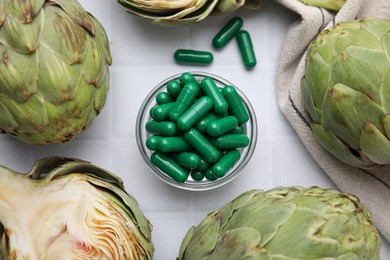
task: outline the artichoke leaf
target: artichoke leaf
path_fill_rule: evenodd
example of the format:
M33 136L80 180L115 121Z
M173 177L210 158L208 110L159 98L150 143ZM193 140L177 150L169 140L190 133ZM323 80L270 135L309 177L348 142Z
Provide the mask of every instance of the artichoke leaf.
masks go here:
M76 65L70 66L63 60L59 58L53 58L53 54L47 47L41 46L37 52L39 56L40 63L39 64L39 82L40 90L39 88L40 95L44 96L45 99L56 105L60 105L66 101L69 101L75 99L78 88L82 87L77 85L81 79L81 70L77 67L81 65ZM54 89L53 86L57 86Z
M75 0L50 0L50 4L54 3L60 6L66 13L68 15L77 23L87 30L90 34L95 35L96 32L93 20L85 9L81 6L79 2Z
M365 161L351 153L350 149L335 135L331 132L325 129L322 125L318 124L312 124L312 128L314 133L318 140L323 146L326 150L345 163L359 167L364 168L374 165L374 162Z
M94 19L93 22L94 22L94 26L96 29L96 31L94 37L95 42L97 42L100 47L98 50L103 52L107 64L110 65L112 64L112 58L110 50L110 43L109 43L107 35L102 25L98 20Z
M389 68L384 71L383 78L381 84L379 88L381 99L381 105L384 111L384 114L389 115L390 113L390 72L390 68Z
M67 63L68 64L82 63L84 59L87 47L87 35L82 27L80 26L59 7L52 5L54 6L49 6L43 10L45 13L45 23L41 38L41 45L46 47L51 53Z
M260 246L261 235L256 229L248 227L242 227L235 229L226 231L222 234L218 240L214 250L208 259L209 260L231 259L254 260L267 260L272 259L268 251Z
M312 96L315 108L321 110L322 108L323 98L326 91L328 87L328 77L324 76L329 74L330 68L323 58L319 53L314 53L306 57L306 62L310 62L311 66L305 68L305 76L306 84L311 87L307 90L310 94L308 95ZM313 117L313 121L317 122Z
M372 161L378 164L390 164L390 142L388 138L382 134L379 130L375 128L375 126L367 122L362 129L362 133L360 139L360 144L362 152Z
M190 256L192 259L203 260L207 260L210 255L214 249L221 231L220 228L220 219L217 214L219 212L214 212L214 214L209 214L200 224L193 233L193 236L190 243L198 246L187 247L183 255L183 260Z
M359 142L361 130L366 122L370 122L384 134L384 129L382 123L383 109L378 104L374 102L366 95L352 89L342 84L337 84L334 86L329 88L325 94L324 98L322 114L322 124L327 130L331 131L344 142L355 150L359 150Z
M386 33L382 38L382 42L384 50L389 61L390 63L390 32Z
M347 0L298 0L301 2L308 5L320 7L335 11L339 11L343 6L346 1Z
M4 5L4 1L1 1L0 4L0 27L2 26L4 21L5 21L5 14Z
M26 102L18 104L8 97L4 96L0 96L0 102L4 104L8 109L11 114L13 119L18 122L27 122L28 127L26 126L23 130L19 128L15 129L15 131L20 133L32 131L37 132L42 132L49 123L48 117L45 108L45 102L43 98L38 95L32 95Z
M326 224L326 218L320 213L311 209L298 207L288 219L286 223L278 229L278 231L272 239L267 245L267 248L270 253L274 252L278 252L278 254L290 257L294 256L300 259L318 259L325 256L330 257L337 257L340 251L340 242L330 237L323 236L320 231L322 227ZM302 227L302 230L298 233L294 232L294 229L298 226ZM291 234L294 234L294 239L290 238Z
M45 4L46 0L9 0L5 1L1 1L4 2L4 10L7 10L7 15L8 17L12 17L18 19L21 23L25 23L26 24L32 22L35 17L40 11L44 4Z
M321 121L321 111L315 107L313 99L313 95L309 94L311 93L311 88L308 87L307 82L305 77L302 77L300 86L301 88L301 92L302 100L304 104L306 110L309 114L313 122L318 123Z
M166 0L119 0L122 2L126 5L126 4L130 5L135 8L139 7L141 9L145 11L151 12L162 13L169 13L173 11L182 10L189 8L195 5L196 1L192 0L176 0L172 1Z
M185 250L190 242L192 238L193 237L196 230L196 227L194 226L192 226L187 232L182 241L179 251L179 257L178 255L177 260L182 260L184 255Z
M354 27L350 28L344 28L334 37L331 45L335 53L342 53L349 46L359 47L364 48L369 50L373 50L382 51L383 47L381 43L375 35L369 31L363 30L359 27Z
M4 104L0 102L0 123L3 127L2 131L3 130L8 132L12 132L19 126L17 122L13 117L13 116L6 106L4 106Z
M262 230L261 235L261 247L265 247L266 244L274 238L279 229L292 215L296 208L293 203L285 202L284 203L277 199L271 200L263 194L255 197L245 204L245 211L241 210L236 210L230 218L223 230L232 230L244 225L255 229L256 230ZM253 215L247 214L247 210L257 216L257 221L252 221Z
M368 96L370 99L379 104L380 100L379 90L378 87L381 83L383 75L383 68L390 68L390 63L383 51L369 49L356 46L349 46L335 57L331 66L330 79L330 87L340 83L350 87ZM376 62L367 62L368 58Z
M380 41L383 35L389 35L390 29L390 23L387 21L383 19L376 19L364 18L360 21L362 21L361 26L361 28L368 31L377 37L377 41L378 39Z
M29 54L35 51L38 47L44 20L44 15L40 12L31 23L25 24L12 17L8 17L4 22L0 31L0 42L6 46L17 52L25 54Z
M0 92L1 94L21 103L25 102L31 95L37 92L38 72L38 58L36 53L27 56L13 51L10 49L0 44L0 52L2 55L0 63Z

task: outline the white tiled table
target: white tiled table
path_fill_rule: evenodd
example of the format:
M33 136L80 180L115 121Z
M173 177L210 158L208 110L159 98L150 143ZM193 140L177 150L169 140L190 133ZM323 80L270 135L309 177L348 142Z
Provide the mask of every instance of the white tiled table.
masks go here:
M253 188L269 189L276 186L286 186L299 185L307 186L316 185L328 188L337 188L311 157L279 110L276 103L275 74L279 54L288 26L297 16L270 0L264 0L264 7L259 11L240 10L232 15L220 17L210 17L198 24L190 26L177 28L157 26L124 12L115 0L81 0L81 4L103 24L110 40L113 59L109 96L104 110L89 129L71 141L63 145L51 145L36 147L23 144L5 135L0 136L0 164L22 172L27 172L36 160L46 156L57 155L75 157L86 160L114 172L123 178L127 191L136 198L145 214L154 225L153 238L155 249L155 260L176 259L181 241L189 227L198 223L209 212L221 206L243 192ZM138 110L147 93L158 83L171 75L192 70L201 70L219 75L234 83L247 95L256 111L259 129L257 147L252 159L239 177L225 186L211 191L197 192L184 191L167 185L155 177L146 166L138 151L135 138L135 123ZM236 42L232 42L221 51L214 50L211 45L211 39L220 28L234 15L240 15L244 21L244 28L250 32L255 47L258 63L254 70L248 71L244 69ZM210 67L179 66L173 61L173 52L179 48L191 48L213 51L214 61ZM390 259L390 245L385 240L382 249L382 259Z

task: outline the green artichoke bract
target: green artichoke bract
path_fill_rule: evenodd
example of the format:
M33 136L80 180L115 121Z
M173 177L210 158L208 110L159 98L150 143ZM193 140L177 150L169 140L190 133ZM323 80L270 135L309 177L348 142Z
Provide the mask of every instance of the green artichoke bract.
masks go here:
M69 259L152 259L154 249L151 239L152 226L143 214L135 199L125 192L122 181L112 173L83 161L75 159L55 157L49 157L38 161L28 174L20 174L0 165L0 238L0 259L38 259L42 260Z
M345 4L346 0L298 0L301 2L308 5L320 7L331 10L335 11L339 11L342 7Z
M310 44L306 54L305 75L300 82L304 105L312 120L312 129L321 144L331 153L345 163L358 167L365 168L381 165L386 165L390 163L390 62L390 20L367 18L365 19L341 22L332 28L324 31Z
M24 142L33 144L60 143L66 142L88 127L101 110L105 102L108 88L109 76L108 67L111 63L111 57L108 40L101 24L83 9L81 5L75 0L31 0L27 1L13 0L0 1L0 130L10 134Z
M379 259L381 243L376 227L372 224L370 214L360 203L358 199L352 195L318 187L305 188L301 187L280 187L266 191L254 190L242 194L221 208L212 212L197 226L190 229L183 240L180 250L178 260L200 260L273 259L287 260L325 259Z
M233 12L239 8L244 7L256 10L260 8L261 4L261 0L179 0L175 1L167 0L117 0L120 5L128 12L157 24L164 25L188 25L194 23L200 22L211 14L217 14L221 15Z

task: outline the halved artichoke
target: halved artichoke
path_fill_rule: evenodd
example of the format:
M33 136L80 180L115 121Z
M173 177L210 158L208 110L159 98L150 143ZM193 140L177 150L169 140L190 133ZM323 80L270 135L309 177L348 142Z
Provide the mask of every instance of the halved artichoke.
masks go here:
M221 208L212 212L196 227L190 228L181 245L178 260L238 260L272 259L285 260L301 260L324 259L330 260L353 259L379 259L381 242L378 232L371 219L370 213L364 208L356 197L352 195L318 187L279 187L267 191L257 190L252 190L242 194Z
M252 9L259 9L261 5L261 0L173 0L118 0L118 3L128 12L157 24L166 25L187 25L201 21L211 14L226 14L234 11L241 7L244 7Z
M66 142L90 126L104 106L108 89L109 77L108 67L111 63L111 57L108 40L102 25L93 17L75 0L8 0L0 2L0 130L10 134L24 142L33 144L60 143Z
M66 259L152 259L154 249L151 239L152 226L143 214L135 199L125 192L121 179L109 172L84 161L69 158L49 157L38 161L28 174L21 174L4 167L0 166L0 232L1 243L0 254L0 259L37 259L41 260Z

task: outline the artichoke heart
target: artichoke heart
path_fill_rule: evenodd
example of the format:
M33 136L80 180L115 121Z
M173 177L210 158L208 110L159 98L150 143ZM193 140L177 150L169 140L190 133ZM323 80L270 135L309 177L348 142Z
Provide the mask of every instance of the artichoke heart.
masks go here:
M312 121L313 132L322 146L342 162L359 168L371 168L390 164L390 125L388 120L390 111L390 20L376 18L366 18L359 20L342 21L333 27L322 32L310 44L306 54L305 63L305 74L301 81L301 90L304 106Z
M152 226L143 214L134 198L126 193L121 180L111 173L82 160L54 157L39 160L28 174L20 174L4 167L0 167L0 181L3 185L0 194L0 232L1 240L0 255L1 259L29 259L33 260L72 259L152 259L154 249L151 239Z
M259 190L251 190L240 195L222 207L210 213L195 227L190 228L182 242L177 260L236 260L273 259L304 260L325 259L329 260L344 259L362 259L379 260L380 254L381 240L377 230L372 222L370 213L363 207L358 198L353 195L319 187L278 187L267 191Z
M31 144L63 143L68 141L89 127L103 108L108 90L109 76L108 68L112 61L107 37L104 29L100 23L92 16L75 0L32 0L26 1L14 0L0 1L0 131L10 134L19 140Z

